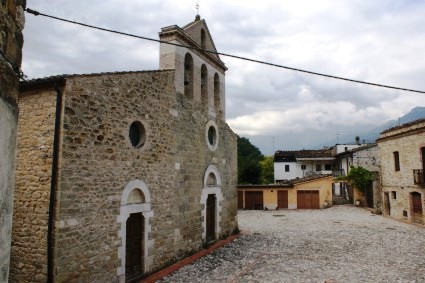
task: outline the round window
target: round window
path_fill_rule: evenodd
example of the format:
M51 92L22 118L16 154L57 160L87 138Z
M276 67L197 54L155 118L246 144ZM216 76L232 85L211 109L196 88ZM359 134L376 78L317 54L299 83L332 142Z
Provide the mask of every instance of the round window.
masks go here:
M213 146L215 145L216 141L216 131L214 127L215 126L210 126L208 130L208 140L210 145Z
M218 144L218 137L217 126L214 121L209 121L206 126L206 141L208 146L210 150L214 151L217 148Z
M134 121L130 126L129 132L129 136L131 143L134 147L138 148L144 145L145 144L146 136L145 128L141 122L137 121Z

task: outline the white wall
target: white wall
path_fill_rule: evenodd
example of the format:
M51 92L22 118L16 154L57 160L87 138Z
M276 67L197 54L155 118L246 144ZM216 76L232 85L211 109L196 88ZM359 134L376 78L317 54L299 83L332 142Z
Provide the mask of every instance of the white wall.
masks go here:
M302 178L309 175L314 174L332 174L332 170L325 170L325 164L332 164L332 161L324 161L316 160L318 161L286 162L274 162L274 172L275 180L289 180L298 178ZM317 163L321 165L321 170L316 172L316 167ZM289 172L285 172L285 165L289 165ZM302 165L305 165L305 170L302 169Z
M300 165L299 167L298 167L296 162L275 162L274 165L274 171L275 181L278 180L287 180L294 179L298 177L303 177ZM285 172L285 165L289 165L289 172Z

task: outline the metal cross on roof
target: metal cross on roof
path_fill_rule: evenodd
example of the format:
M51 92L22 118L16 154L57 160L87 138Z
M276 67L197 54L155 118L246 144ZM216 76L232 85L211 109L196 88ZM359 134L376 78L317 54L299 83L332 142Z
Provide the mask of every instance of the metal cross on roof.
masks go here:
M200 9L199 1L197 1L196 6L197 11L197 15L199 15L199 7Z

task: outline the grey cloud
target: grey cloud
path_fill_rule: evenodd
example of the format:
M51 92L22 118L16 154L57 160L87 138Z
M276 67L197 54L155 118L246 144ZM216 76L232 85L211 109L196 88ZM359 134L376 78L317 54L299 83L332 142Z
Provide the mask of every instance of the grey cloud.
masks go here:
M365 1L326 1L314 2L301 0L293 1L236 1L206 0L201 2L200 14L206 20L219 51L293 67L356 79L424 90L425 57L421 56L425 45L425 3L418 1L401 0ZM247 131L251 127L257 134L252 138L262 150L271 146L270 135L276 135L276 148L309 147L335 135L337 122L341 123L340 130L355 131L360 126L349 124L354 120L347 115L355 116L362 128L368 127L367 121L378 122L407 112L423 100L423 96L378 88L353 84L241 61L221 56L229 68L226 77L226 96L227 116L230 121L254 121L240 127ZM158 68L158 44L85 29L26 14L27 22L24 32L25 38L23 68L32 78L54 74L153 69ZM36 1L28 3L29 7L46 13L126 32L157 38L161 27L176 24L181 26L193 20L196 12L194 3L170 0L158 1L151 0L139 1L108 1L56 0L52 2ZM255 125L259 119L262 124ZM242 129L234 128L237 133Z

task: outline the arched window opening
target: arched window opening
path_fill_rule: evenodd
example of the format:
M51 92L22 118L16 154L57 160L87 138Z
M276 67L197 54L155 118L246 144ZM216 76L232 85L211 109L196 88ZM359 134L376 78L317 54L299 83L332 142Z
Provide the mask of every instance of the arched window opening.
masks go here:
M184 68L184 89L185 97L192 98L193 98L193 83L194 73L193 60L192 56L188 53L185 55Z
M127 200L127 204L134 204L141 203L145 203L145 197L142 191L138 189L133 189L128 196Z
M217 184L217 180L215 174L211 172L208 176L207 179L207 186L216 186Z
M214 106L218 112L220 109L220 79L217 73L215 73L214 78Z
M206 37L205 30L203 29L201 29L201 47L202 49L206 49Z
M205 64L203 64L201 68L201 100L202 104L207 105L208 103L208 74L207 69Z

